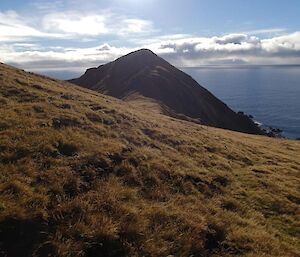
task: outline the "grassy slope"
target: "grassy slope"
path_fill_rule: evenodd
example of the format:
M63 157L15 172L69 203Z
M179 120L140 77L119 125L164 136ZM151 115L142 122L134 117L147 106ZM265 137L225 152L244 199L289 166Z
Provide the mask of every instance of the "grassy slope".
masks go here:
M174 119L149 110L141 105L130 104L65 83L23 72L1 64L0 69L0 240L0 249L9 256L86 256L166 256L170 254L177 256L299 256L300 242L299 195L300 175L300 142L254 136L212 128Z

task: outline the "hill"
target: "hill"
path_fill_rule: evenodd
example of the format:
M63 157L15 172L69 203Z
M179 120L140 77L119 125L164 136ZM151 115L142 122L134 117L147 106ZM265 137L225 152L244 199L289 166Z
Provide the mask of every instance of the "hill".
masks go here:
M75 84L112 96L122 99L130 99L131 94L143 96L157 101L168 114L175 117L179 114L187 116L197 120L203 124L243 132L254 134L264 134L249 117L234 112L226 105L197 83L193 78L171 65L166 61L147 49L142 49L131 53L105 65L89 69L81 77L69 81Z
M209 127L163 115L154 108L145 108L139 101L126 102L64 82L29 73L1 64L0 66L0 256L7 256L167 256L247 256L292 257L300 255L299 177L300 163L300 142L241 133Z

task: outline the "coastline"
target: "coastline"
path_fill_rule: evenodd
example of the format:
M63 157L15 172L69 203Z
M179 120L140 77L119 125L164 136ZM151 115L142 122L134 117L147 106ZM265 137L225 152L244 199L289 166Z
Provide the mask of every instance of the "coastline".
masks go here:
M291 139L292 140L294 138L288 138L283 135L283 131L284 132L282 129L273 127L274 126L268 126L261 122L255 119L253 115L249 114L246 113L242 111L238 111L237 114L245 116L252 120L256 125L258 127L263 131L266 135L267 136L275 138Z

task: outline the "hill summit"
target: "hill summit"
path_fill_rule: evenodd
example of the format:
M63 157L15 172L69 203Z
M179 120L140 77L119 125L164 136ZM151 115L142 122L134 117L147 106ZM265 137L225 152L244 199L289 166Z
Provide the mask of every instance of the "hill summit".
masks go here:
M114 61L96 68L90 68L79 78L70 80L72 83L115 97L122 99L128 99L132 95L138 95L155 100L159 104L170 112L177 115L183 115L195 119L203 124L252 134L264 134L249 117L236 113L220 100L199 84L190 76L173 66L163 59L148 49L141 49L121 57Z

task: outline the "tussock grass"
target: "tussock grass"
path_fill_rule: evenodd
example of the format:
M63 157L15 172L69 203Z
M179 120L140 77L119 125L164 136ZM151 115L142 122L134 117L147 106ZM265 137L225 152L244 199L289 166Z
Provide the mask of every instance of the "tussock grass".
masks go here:
M0 179L0 255L17 256L188 256L298 256L300 247L299 191L300 179L300 142L249 135L208 127L162 115L158 109L152 108L153 104L140 99L130 102L125 102L59 81L21 71L1 64L0 71Z

